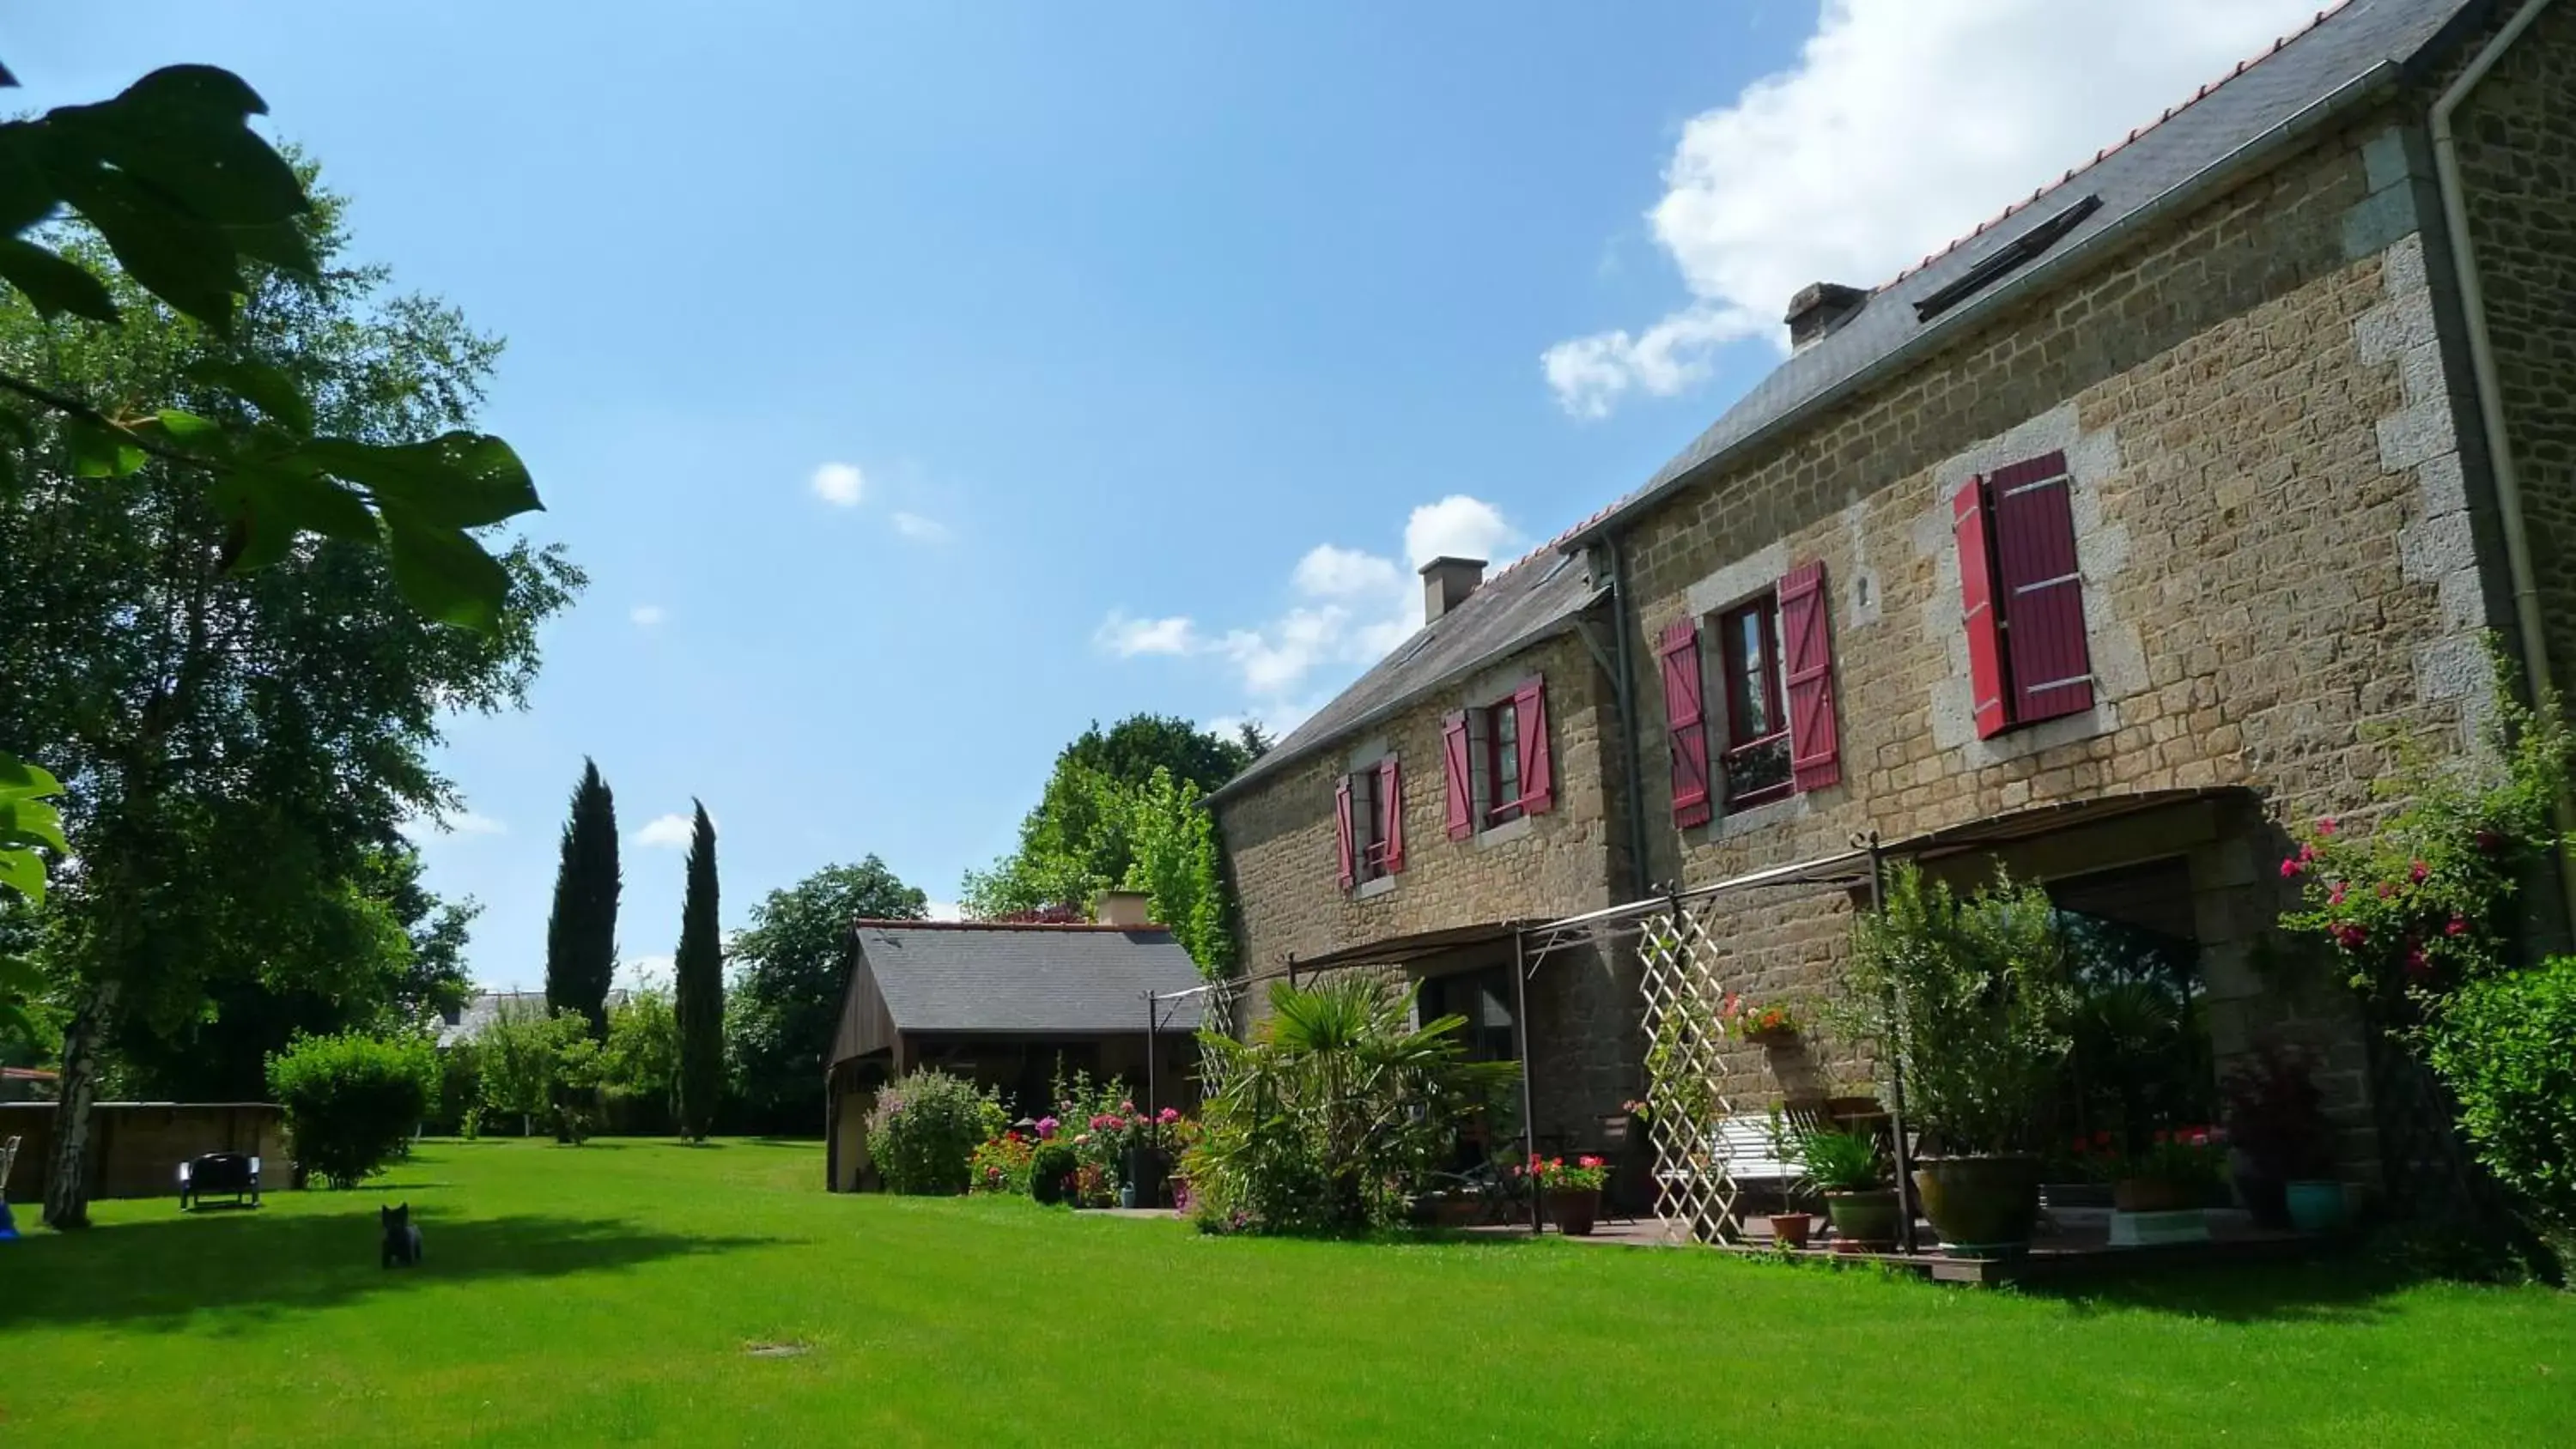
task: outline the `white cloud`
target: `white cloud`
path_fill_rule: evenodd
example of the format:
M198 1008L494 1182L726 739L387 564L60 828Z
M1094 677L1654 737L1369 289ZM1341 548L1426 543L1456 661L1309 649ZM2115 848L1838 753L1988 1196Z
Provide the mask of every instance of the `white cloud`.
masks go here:
M639 628L651 629L663 623L668 615L662 606L655 604L639 604L630 609L630 621Z
M1518 547L1518 536L1493 505L1465 495L1451 495L1413 510L1405 527L1405 551L1414 571L1437 557L1451 557L1500 562L1504 550Z
M1630 390L1673 396L1707 375L1716 347L1755 334L1787 346L1781 315L1796 290L1817 280L1876 286L2122 138L2311 18L2320 0L1824 0L1816 27L1790 70L1752 82L1729 104L1691 118L1665 171L1666 193L1646 215L1656 240L1678 268L1691 301L1637 334L1622 328L1559 342L1542 353L1543 372L1562 406L1578 416L1602 417Z
M674 959L670 954L650 954L631 958L620 964L614 975L613 988L634 991L648 988L668 990L673 983Z
M693 831L693 820L691 816L675 813L666 813L647 822L635 835L636 844L653 848L685 848L689 845Z
M931 920L948 922L961 921L965 918L962 905L956 902L934 900L926 902L927 917Z
M865 477L858 465L842 462L827 462L814 469L809 485L813 493L826 503L843 508L855 507L861 500L865 489Z
M1114 610L1095 633L1095 642L1105 650L1121 657L1133 657L1146 654L1179 655L1197 652L1203 646L1192 620L1184 615L1155 619L1137 619Z
M950 536L950 530L943 524L918 514L898 511L891 516L891 522L899 534L906 538L917 542L934 543L946 541Z
M1464 495L1452 495L1413 509L1403 531L1403 559L1335 543L1319 544L1301 556L1289 574L1292 605L1267 622L1212 633L1188 615L1144 619L1114 610L1095 631L1095 646L1121 658L1148 654L1219 658L1231 666L1248 701L1242 715L1219 721L1229 733L1242 717L1257 717L1274 733L1284 732L1305 719L1362 668L1386 656L1422 626L1422 597L1415 566L1441 555L1481 558L1499 565L1523 540L1492 504Z

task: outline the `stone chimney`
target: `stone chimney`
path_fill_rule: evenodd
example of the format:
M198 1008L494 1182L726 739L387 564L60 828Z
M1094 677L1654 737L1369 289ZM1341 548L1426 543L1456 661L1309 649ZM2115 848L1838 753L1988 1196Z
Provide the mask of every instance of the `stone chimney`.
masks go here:
M1100 893L1095 902L1095 922L1100 925L1134 930L1147 929L1152 926L1149 894L1142 892L1113 890Z
M1435 622L1469 596L1482 582L1486 561L1443 556L1432 560L1419 570L1425 586L1425 624Z
M1804 350L1829 334L1862 310L1871 294L1865 290L1835 283L1816 282L1800 290L1790 301L1785 319L1790 329L1793 354Z

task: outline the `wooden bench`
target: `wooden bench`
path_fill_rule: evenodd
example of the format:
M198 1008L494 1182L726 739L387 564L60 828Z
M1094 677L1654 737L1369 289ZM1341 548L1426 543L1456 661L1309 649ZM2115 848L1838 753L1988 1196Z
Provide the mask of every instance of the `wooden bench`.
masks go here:
M257 1157L236 1153L213 1153L180 1162L177 1171L182 1212L203 1206L208 1195L230 1195L235 1206L259 1207L261 1159Z

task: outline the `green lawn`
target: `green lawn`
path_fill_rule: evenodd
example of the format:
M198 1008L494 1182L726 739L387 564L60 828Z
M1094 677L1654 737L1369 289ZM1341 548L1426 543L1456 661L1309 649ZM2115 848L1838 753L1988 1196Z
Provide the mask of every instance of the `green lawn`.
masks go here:
M1731 1260L1712 1253L1518 1243L1336 1244L1200 1239L1178 1223L1079 1217L1022 1204L827 1196L814 1145L597 1143L582 1149L517 1143L438 1144L366 1191L278 1194L262 1211L181 1218L169 1202L103 1204L94 1232L0 1244L0 1443L49 1446L214 1443L1173 1444L1293 1443L1918 1444L1966 1443L2531 1444L2576 1440L2576 1296L2375 1282L2349 1266L2164 1281L2077 1298L1964 1290ZM414 1273L377 1267L375 1208L402 1199L425 1226L428 1265ZM764 1342L806 1346L797 1357L749 1357Z

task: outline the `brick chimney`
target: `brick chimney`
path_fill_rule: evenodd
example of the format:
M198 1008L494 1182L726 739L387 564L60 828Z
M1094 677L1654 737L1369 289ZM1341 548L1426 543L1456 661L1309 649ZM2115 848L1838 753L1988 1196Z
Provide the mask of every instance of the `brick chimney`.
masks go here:
M1100 893L1095 902L1094 916L1096 924L1126 929L1145 930L1152 926L1149 894L1142 892L1113 890Z
M1437 621L1471 594L1482 582L1486 561L1443 556L1432 560L1419 570L1425 586L1425 624Z
M1800 290L1790 301L1785 319L1790 329L1793 354L1803 351L1835 330L1862 310L1871 294L1863 289L1827 282L1816 282Z

